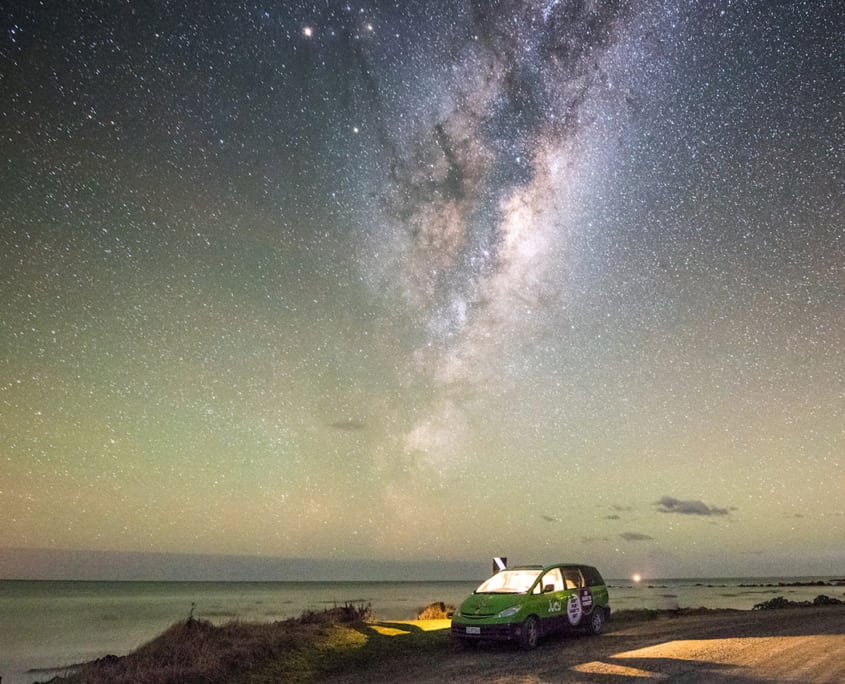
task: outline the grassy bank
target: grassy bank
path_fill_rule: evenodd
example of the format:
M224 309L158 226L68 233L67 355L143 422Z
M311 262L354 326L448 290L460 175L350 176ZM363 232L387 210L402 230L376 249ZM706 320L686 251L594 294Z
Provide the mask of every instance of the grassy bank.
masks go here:
M74 673L51 679L49 684L223 684L268 684L278 682L312 682L337 672L363 671L378 662L410 656L419 657L449 647L448 619L393 622L373 622L367 607L344 606L318 613L307 612L298 618L272 623L246 623L234 621L217 627L208 621L191 618L172 626L159 636L125 657L108 656L76 667Z

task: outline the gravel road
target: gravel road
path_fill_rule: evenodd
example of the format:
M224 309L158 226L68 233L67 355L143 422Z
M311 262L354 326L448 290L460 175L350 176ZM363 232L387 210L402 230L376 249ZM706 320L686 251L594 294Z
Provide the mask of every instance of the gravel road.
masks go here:
M703 614L661 618L642 622L611 622L601 636L554 636L543 640L537 649L527 652L501 645L484 645L470 652L447 648L441 657L410 657L402 661L400 673L394 661L351 677L338 677L333 682L352 682L363 676L370 682L459 682L493 684L536 684L556 682L598 682L609 684L656 681L673 682L704 682L718 684L757 684L773 682L799 682L803 684L845 684L845 606L829 606L795 609L756 611L716 611Z

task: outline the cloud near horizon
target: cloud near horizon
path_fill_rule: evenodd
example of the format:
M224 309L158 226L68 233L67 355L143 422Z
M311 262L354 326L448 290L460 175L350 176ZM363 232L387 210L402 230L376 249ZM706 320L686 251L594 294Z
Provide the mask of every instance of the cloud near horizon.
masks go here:
M625 532L618 535L623 539L627 541L649 541L655 539L649 535L641 533L633 532Z
M663 496L655 505L660 513L671 513L685 515L714 516L724 516L729 515L729 509L714 506L710 506L700 500L681 500L668 496Z
M331 423L330 426L337 430L352 432L366 429L366 424L358 419L349 419L339 420Z

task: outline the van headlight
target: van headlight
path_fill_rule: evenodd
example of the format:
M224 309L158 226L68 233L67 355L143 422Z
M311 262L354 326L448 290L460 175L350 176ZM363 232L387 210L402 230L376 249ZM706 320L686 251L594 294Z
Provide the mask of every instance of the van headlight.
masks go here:
M497 615L498 618L505 618L510 617L516 614L520 611L522 606L517 604L517 605L512 606L501 611Z

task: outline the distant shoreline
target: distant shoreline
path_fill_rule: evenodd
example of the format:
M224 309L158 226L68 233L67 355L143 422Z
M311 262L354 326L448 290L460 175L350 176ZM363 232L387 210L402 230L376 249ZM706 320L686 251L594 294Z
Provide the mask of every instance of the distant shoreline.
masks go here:
M490 574L489 560L469 559L443 560L334 559L131 551L84 550L0 547L0 576L7 580L164 582L392 582L410 581L421 582L480 582ZM751 579L792 579L801 580L842 577L842 567L826 567L818 572L806 572L806 568L791 575L765 572L687 576L644 577L645 582L678 581L713 581ZM606 579L619 583L631 581L625 576L613 578L611 572L603 570Z
M733 586L740 588L778 588L801 587L845 587L845 579L828 579L830 580L786 581L771 583L753 583L721 584L710 582L694 582L692 586L711 588L726 588ZM649 588L667 588L667 586L656 582L682 581L687 578L670 579L666 578L656 578L651 580L634 583L630 582L617 584L618 580L608 579L608 587L631 588L637 586ZM688 578L690 582L700 578Z

